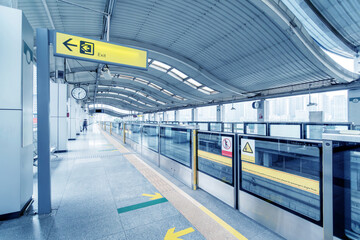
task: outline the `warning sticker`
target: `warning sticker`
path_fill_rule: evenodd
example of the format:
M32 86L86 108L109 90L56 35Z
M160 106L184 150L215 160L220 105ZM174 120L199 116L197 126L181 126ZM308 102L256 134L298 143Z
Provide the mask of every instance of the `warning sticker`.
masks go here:
M247 161L250 162L255 163L255 140L247 139L241 139L241 160Z
M222 137L222 154L223 156L232 157L232 138L230 137Z

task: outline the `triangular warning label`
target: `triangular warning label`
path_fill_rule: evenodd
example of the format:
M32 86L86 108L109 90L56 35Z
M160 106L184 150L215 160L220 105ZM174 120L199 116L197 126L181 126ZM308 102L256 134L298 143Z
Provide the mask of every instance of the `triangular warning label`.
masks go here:
M245 145L244 149L243 147L243 152L249 153L253 153L253 149L252 151L250 144L247 142Z

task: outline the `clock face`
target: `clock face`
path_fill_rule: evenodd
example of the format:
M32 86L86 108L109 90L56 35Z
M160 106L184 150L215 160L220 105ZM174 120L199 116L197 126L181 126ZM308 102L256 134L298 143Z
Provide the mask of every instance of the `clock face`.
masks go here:
M257 109L261 106L260 105L259 101L256 101L252 103L252 105L253 109Z
M72 97L77 100L82 100L86 97L87 93L85 89L80 87L75 87L77 88L74 88L71 92Z

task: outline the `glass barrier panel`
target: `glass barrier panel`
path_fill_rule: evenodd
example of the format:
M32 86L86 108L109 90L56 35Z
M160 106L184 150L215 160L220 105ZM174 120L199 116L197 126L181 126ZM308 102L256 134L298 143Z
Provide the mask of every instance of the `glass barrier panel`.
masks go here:
M334 235L341 239L360 239L360 143L340 142L333 142L333 205L334 209L333 213L334 231Z
M210 123L210 127L209 131L216 131L221 132L222 130L222 123Z
M224 125L224 132L233 132L232 125L231 123L226 123L222 124Z
M293 141L270 139L263 139L242 137L239 143L241 166L241 189L249 193L259 197L266 201L276 205L319 224L321 221L321 190L320 192L322 169L322 147L321 143L309 143Z
M242 123L238 123L234 124L234 133L244 133L244 124Z
M130 139L137 143L140 143L141 137L141 126L138 124L131 124L130 127Z
M191 129L184 129L173 127L175 128L169 127L160 127L160 153L165 156L178 162L186 166L191 167Z
M159 127L155 126L143 126L142 135L142 145L156 152L158 152L158 147L159 131Z
M246 124L246 134L249 134L262 135L266 136L266 124L264 123L250 123Z
M199 125L199 130L208 131L208 123L197 123L198 127Z
M131 133L130 128L131 128L131 124L127 123L125 125L125 135L126 139L132 139L130 137Z
M198 170L219 180L229 184L233 185L233 173L234 175L233 166L233 144L234 140L232 135L225 135L217 133L198 133Z
M306 127L306 131L305 138L308 139L322 139L322 133L326 130L348 130L349 128L349 126L345 125L320 125L322 124L316 125L315 124L313 125L307 124Z
M270 122L270 136L278 137L297 138L301 139L301 125L299 124L271 124Z

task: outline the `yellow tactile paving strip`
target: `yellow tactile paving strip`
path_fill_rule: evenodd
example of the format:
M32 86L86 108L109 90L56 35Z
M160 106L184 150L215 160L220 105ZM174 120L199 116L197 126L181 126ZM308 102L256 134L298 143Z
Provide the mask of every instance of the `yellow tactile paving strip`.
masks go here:
M134 154L129 154L124 156L128 161L136 167L138 171L144 175L148 180L192 225L207 239L213 240L237 239L246 240L246 238L217 216L171 182L139 158ZM114 145L114 147L118 148L121 153L129 153L130 151L120 143L103 130L103 134L108 141Z

